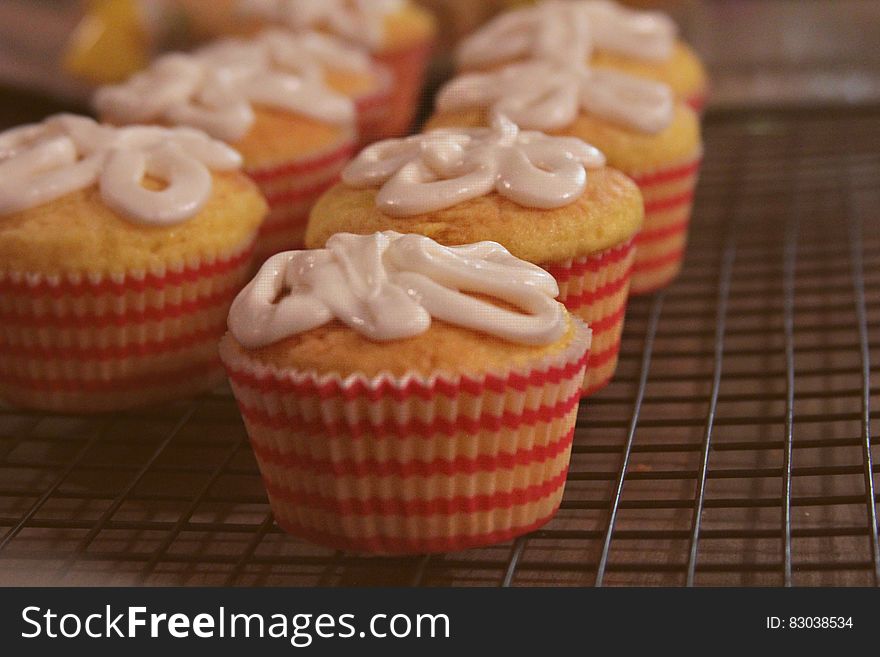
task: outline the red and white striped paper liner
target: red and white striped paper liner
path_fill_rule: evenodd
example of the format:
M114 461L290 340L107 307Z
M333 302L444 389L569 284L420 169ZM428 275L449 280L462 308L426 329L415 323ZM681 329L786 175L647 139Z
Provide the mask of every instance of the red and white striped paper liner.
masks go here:
M392 115L392 103L393 75L390 71L380 68L380 87L373 92L356 96L354 100L358 119L358 127L359 145L364 146L384 138L387 128L387 124Z
M245 283L250 270L254 236L245 243L217 258L196 259L150 271L132 271L111 275L73 273L53 277L0 270L0 396L16 405L58 412L103 412L160 402L200 393L223 381L223 370L216 353L216 346L225 329L230 302Z
M630 240L625 243L598 253L562 262L542 265L556 279L560 290L558 300L564 304L570 312L587 322L592 330L592 342L589 365L583 385L583 396L593 394L609 383L616 370L635 254L634 241Z
M316 201L324 192L338 182L343 168L353 155L356 148L355 138L351 136L342 143L319 155L305 159L283 163L269 168L249 168L245 171L257 184L269 203L269 213L259 232L253 264L258 266L269 257L282 251L304 248L304 238L309 212Z
M695 190L701 161L700 156L679 164L650 172L626 172L640 188L645 203L645 218L643 227L636 239L636 257L632 277L631 294L644 294L663 288L672 282L680 271L684 258Z
M277 523L288 532L330 547L372 553L418 553L452 551L504 541L539 527L554 515L562 498L583 377L589 354L590 330L577 320L576 336L564 351L521 368L476 376L378 376L372 379L285 372L256 363L228 336L222 341L220 350L256 456Z
M708 100L708 92L698 92L687 97L683 100L689 107L699 114L702 114Z
M421 100L421 96L425 81L428 64L433 47L433 40L407 48L386 52L375 53L374 58L392 72L394 79L391 97L391 111L387 121L379 133L378 138L399 137L409 133Z

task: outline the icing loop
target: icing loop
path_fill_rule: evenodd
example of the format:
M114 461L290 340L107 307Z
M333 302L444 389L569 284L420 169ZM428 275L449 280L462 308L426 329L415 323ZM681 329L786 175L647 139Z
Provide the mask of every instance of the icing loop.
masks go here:
M376 199L377 207L390 216L409 216L448 208L470 199L496 192L525 207L554 208L569 204L582 194L586 183L586 169L604 166L604 156L596 149L577 139L550 136L535 132L522 131L513 123L499 114L490 128L436 130L402 139L388 140L371 145L347 165L342 174L343 182L354 187L381 187Z
M607 50L638 59L664 61L672 55L677 31L674 22L663 13L632 10L607 0L547 0L539 5L503 13L462 42L456 53L459 64L467 68L480 68L522 60L552 60L568 64L587 61L595 49Z
M225 39L190 54L176 53L162 56L146 70L135 75L123 84L101 88L95 93L95 106L104 118L115 123L162 122L199 128L220 139L232 142L242 138L252 126L255 119L253 103L297 113L332 124L353 123L355 110L351 100L327 88L323 81L323 70L328 67L358 71L369 70L369 61L365 55L345 47L328 37L315 34L297 35L269 30L253 40Z
M565 67L546 61L535 61L511 65L491 73L468 73L455 78L441 89L437 99L437 108L444 113L477 107L484 107L505 115L524 128L547 131L561 129L573 123L581 110L653 135L663 130L672 122L674 111L674 96L666 85L610 70L592 69L578 66Z
M297 31L312 29L324 30L350 41L361 44L373 50L380 49L385 38L386 30L385 22L389 15L399 12L405 5L405 0L239 0L239 10L244 15L255 16L263 20L284 25Z
M57 115L41 123L24 126L0 134L0 214L9 214L46 203L78 190L97 184L104 202L134 222L152 225L167 225L181 222L193 216L204 206L211 194L212 181L209 169L228 170L240 168L241 158L236 151L198 131L186 128L134 127L122 128L100 125L88 118L71 115ZM149 190L141 183L147 175L165 182L163 190Z
M523 344L548 344L560 338L566 330L566 314L563 306L554 299L560 290L552 276L539 267L516 258L494 241L454 247L442 246L428 237L387 231L370 235L337 234L329 239L325 249L281 253L269 259L233 302L228 321L230 332L245 348L256 349L323 325L335 318L373 341L387 341L415 336L428 330L433 318ZM510 311L471 295L494 298L517 308Z

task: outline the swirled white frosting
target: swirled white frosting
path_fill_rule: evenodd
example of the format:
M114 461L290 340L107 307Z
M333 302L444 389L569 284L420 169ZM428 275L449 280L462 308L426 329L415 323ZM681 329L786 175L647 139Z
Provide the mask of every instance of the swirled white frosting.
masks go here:
M296 34L272 30L252 39L224 39L191 54L173 53L159 58L147 69L133 76L123 84L103 87L95 93L94 104L103 118L114 123L158 122L195 127L226 141L240 140L253 125L255 118L253 105L261 105L289 111L332 124L348 124L355 120L355 108L351 100L325 86L323 80L325 68L368 70L369 61L366 55L346 47L329 37L312 33Z
M601 152L577 138L554 137L535 132L522 131L504 116L495 116L492 128L458 129L440 129L402 139L391 139L368 146L342 172L342 180L351 187L380 187L375 201L380 210L391 216L409 216L451 207L468 200L496 192L523 206L548 209L568 205L582 194L586 183L586 169L604 166L605 159Z
M228 321L230 332L246 348L259 348L318 327L336 319L374 341L388 341L415 336L428 330L433 318L515 342L535 345L552 343L566 331L566 314L563 306L554 300L559 291L555 279L542 268L514 257L497 242L484 242L448 248L425 236L387 231L368 235L339 233L331 237L323 249L287 252L271 257L233 302ZM474 294L496 299L519 309L509 310L476 298Z
M210 198L212 187L211 169L220 171L238 169L241 165L241 157L236 151L194 129L138 126L119 128L99 124L89 118L61 113L40 123L22 126L0 134L0 215L9 214L46 203L78 190L98 184L102 198L107 205L134 222L151 225L166 225L178 223L195 215ZM162 190L149 190L142 185L146 175L167 183Z
M505 115L524 128L547 131L560 129L572 124L581 111L613 121L646 133L659 133L671 124L674 114L674 97L670 88L663 84L614 71L577 66L566 67L550 61L533 61L521 64L513 64L489 73L466 73L455 78L443 87L437 97L437 107L442 113L475 108L486 108Z
M350 41L360 44L372 50L379 49L385 39L386 27L385 23L388 16L400 11L406 4L406 0L239 0L239 9L242 15L254 16L263 20L284 25L294 30L317 29L324 30Z
M502 14L463 41L457 51L457 58L460 65L466 68L480 68L518 60L547 59L569 63L586 61L594 49L606 50L634 58L652 61L664 61L672 55L677 33L676 25L665 13L633 10L607 0L547 0L537 6L515 10Z

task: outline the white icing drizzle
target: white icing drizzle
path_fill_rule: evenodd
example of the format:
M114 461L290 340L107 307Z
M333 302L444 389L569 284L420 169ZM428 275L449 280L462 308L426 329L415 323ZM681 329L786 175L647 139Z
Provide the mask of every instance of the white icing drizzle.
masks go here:
M252 39L224 39L191 54L173 53L159 58L147 69L133 76L123 84L99 88L94 97L95 107L105 119L115 123L159 122L196 127L224 141L238 141L248 132L255 120L253 105L262 105L288 111L333 124L348 124L354 122L355 110L352 100L324 86L324 70L329 67L359 71L370 70L367 56L325 36L311 33L302 35L272 30Z
M547 209L568 205L582 194L586 184L586 169L604 166L605 158L597 149L575 138L549 136L536 132L522 131L504 116L496 115L491 128L436 130L402 139L385 140L369 146L347 165L342 174L343 181L351 187L380 187L375 200L378 208L390 216L410 216L451 207L468 200L496 192L523 206Z
M321 29L350 41L360 44L372 50L380 49L385 39L386 30L385 23L388 16L398 12L406 5L405 0L239 0L238 8L242 15L254 16L266 21L284 25L295 30Z
M335 318L373 341L388 341L411 337L427 331L433 318L515 342L534 345L549 344L560 338L566 330L566 311L554 298L559 294L557 283L547 271L513 256L500 244L486 241L464 246L446 247L425 236L387 231L368 235L339 233L331 237L323 249L287 252L271 257L233 302L228 321L230 332L245 348L256 349L321 326ZM518 308L510 311L471 295L476 294L493 298Z
M652 61L665 61L672 55L677 33L675 23L663 13L632 10L607 0L547 0L537 6L510 11L502 14L462 41L457 51L457 58L460 65L466 68L480 68L521 60L553 60L568 64L587 61L595 49L606 50L634 58Z
M44 204L73 192L97 184L104 202L133 222L158 226L176 224L194 216L209 199L212 188L210 169L222 171L241 167L241 157L236 151L194 129L138 126L119 128L99 124L89 118L61 113L40 123L22 126L0 134L0 216ZM146 174L165 182L165 189L147 190L141 182Z
M547 131L561 129L573 123L581 110L647 133L656 134L669 126L674 116L675 101L671 89L663 84L614 71L577 66L568 67L548 61L532 61L521 64L514 64L489 73L468 73L455 78L442 88L437 98L437 107L442 113L480 107L502 113L524 128Z

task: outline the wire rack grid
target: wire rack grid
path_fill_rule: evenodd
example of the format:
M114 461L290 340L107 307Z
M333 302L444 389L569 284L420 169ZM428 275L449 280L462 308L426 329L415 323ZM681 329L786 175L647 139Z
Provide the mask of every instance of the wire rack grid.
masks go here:
M96 417L53 416L0 408L0 584L297 585L873 585L880 583L877 518L877 389L870 382L880 348L880 233L876 229L876 209L880 203L880 109L712 114L706 120L706 153L686 267L680 279L668 291L630 303L618 377L606 390L581 404L566 494L558 516L539 531L508 544L460 553L400 559L373 558L324 550L283 534L274 524L239 415L227 390L159 408Z

